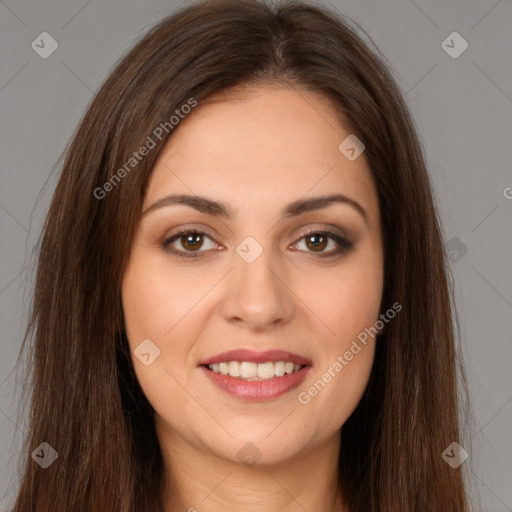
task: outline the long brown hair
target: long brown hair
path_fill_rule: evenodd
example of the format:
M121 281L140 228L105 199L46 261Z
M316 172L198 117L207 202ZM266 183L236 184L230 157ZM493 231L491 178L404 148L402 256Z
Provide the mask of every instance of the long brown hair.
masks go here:
M460 394L468 390L453 328L457 320L451 276L443 248L441 229L421 145L403 98L385 60L365 42L354 21L319 6L296 1L274 4L254 0L220 0L194 2L158 23L121 60L95 96L68 147L43 232L30 319L22 346L30 355L25 387L31 391L29 429L21 461L21 483L13 512L86 511L154 512L162 508L163 460L155 432L153 412L135 377L125 334L121 300L121 282L140 215L148 178L160 151L174 130L170 118L184 105L202 101L220 91L248 84L280 84L298 91L317 91L328 97L351 130L365 145L365 156L376 183L384 231L385 277L382 312L398 301L403 309L379 337L372 374L361 402L343 426L339 465L339 487L351 511L420 512L467 512L469 503L463 465L454 470L440 455L454 441L463 445ZM43 441L58 452L58 459L44 470L30 456ZM135 151L147 144L150 136L155 144L144 157L127 166Z

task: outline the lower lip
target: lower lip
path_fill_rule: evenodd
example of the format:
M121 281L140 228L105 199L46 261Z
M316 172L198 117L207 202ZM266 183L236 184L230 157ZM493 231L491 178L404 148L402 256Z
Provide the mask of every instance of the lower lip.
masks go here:
M247 381L215 372L203 366L201 367L211 381L222 390L237 398L253 401L262 401L276 398L288 392L297 387L302 383L312 366L308 365L299 371L279 377L260 381Z

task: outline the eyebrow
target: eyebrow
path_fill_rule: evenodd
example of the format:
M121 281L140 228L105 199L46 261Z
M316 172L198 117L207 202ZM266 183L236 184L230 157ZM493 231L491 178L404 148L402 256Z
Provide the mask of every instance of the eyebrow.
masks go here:
M143 212L142 217L160 208L175 205L184 205L195 209L200 212L208 215L230 219L234 216L232 208L226 203L213 200L202 196L194 195L176 194L178 195L168 195L158 200L150 206ZM304 199L300 199L292 202L285 206L281 213L281 218L289 218L296 217L305 213L325 208L332 204L345 204L350 206L359 213L368 225L368 216L366 211L358 202L351 198L342 194L333 194Z

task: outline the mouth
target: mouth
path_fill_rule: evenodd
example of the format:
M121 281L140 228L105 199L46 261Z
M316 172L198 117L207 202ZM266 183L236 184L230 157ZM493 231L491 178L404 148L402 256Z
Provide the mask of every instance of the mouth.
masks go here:
M241 349L220 354L198 364L212 383L223 391L235 397L245 400L253 400L260 401L274 399L290 391L300 385L313 365L310 360L301 356L288 352L278 351L255 352Z
M217 374L228 376L241 380L250 382L255 381L263 381L282 377L296 373L308 365L295 364L289 361L282 361L258 363L246 361L225 361L225 362L203 365L209 370Z

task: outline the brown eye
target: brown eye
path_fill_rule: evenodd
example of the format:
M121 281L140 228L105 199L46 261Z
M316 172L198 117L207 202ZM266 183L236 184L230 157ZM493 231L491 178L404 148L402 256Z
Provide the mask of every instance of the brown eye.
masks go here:
M203 240L201 239L202 235L197 233L192 233L180 237L181 243L183 247L187 250L195 250L199 248L203 245Z
M317 233L319 234L312 234L306 236L306 243L307 247L311 249L315 252L319 251L320 252L324 250L327 245L329 238L323 234Z
M215 244L209 235L200 231L189 230L181 231L164 240L162 245L165 251L181 257L200 257L202 252L206 252L206 250L215 248ZM211 240L211 247L207 247L204 250L205 239Z
M332 232L314 231L305 234L294 246L307 253L312 253L316 256L321 257L326 257L335 256L343 252L352 248L353 244L344 238ZM330 244L331 241L333 246L331 250L325 250ZM305 242L305 249L300 247L303 239Z
M164 240L162 246L165 251L180 257L186 257L193 258L200 257L203 252L208 252L208 249L215 249L216 244L209 235L201 231L195 231L190 229L181 231ZM331 232L314 231L306 234L294 246L298 247L304 239L305 241L305 248L300 248L301 251L320 257L326 257L335 256L353 247L353 244L336 234ZM331 250L325 250L329 245L331 241L334 246ZM205 244L209 240L212 246L204 248Z

